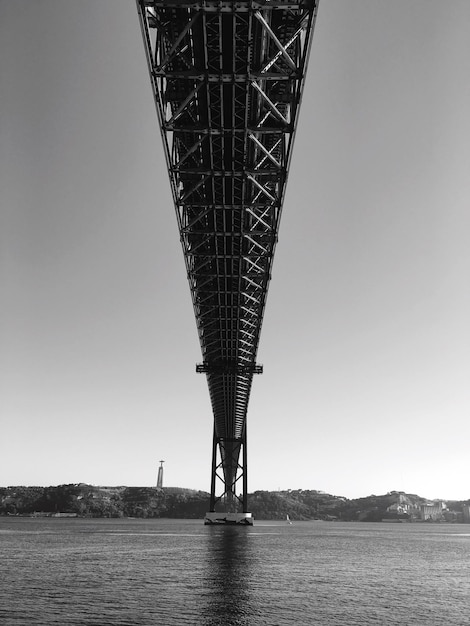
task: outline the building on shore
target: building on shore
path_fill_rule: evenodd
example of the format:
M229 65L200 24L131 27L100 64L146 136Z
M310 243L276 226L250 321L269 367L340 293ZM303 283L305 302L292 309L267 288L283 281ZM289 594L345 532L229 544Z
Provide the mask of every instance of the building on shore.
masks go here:
M447 508L446 504L442 501L438 501L428 502L420 506L420 517L422 521L440 521L444 520L444 512Z

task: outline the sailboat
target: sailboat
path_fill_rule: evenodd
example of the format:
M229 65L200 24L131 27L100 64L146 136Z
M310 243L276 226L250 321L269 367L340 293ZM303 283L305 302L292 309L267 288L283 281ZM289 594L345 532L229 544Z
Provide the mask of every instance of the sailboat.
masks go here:
M289 516L287 513L286 518L286 522L290 525L292 525L292 521L291 521Z

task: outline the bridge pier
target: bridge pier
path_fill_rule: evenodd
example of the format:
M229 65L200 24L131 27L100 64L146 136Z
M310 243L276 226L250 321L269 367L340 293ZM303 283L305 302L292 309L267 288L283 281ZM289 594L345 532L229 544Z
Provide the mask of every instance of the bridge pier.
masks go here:
M204 524L226 524L253 525L253 519L252 515L248 510L247 475L247 449L246 444L247 440L246 425L245 421L242 438L238 439L228 439L217 436L215 423L213 438L210 507L210 511L206 513ZM242 481L242 493L237 495L237 486L240 480ZM219 495L216 494L218 485L220 490Z
M244 513L214 512L207 512L204 521L204 525L245 525L243 526L253 525L253 519L252 514L248 512Z

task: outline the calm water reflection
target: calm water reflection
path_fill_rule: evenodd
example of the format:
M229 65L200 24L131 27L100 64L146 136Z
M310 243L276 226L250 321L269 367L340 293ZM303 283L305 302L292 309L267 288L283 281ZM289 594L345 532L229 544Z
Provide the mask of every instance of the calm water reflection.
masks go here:
M206 527L207 531L205 546L203 584L207 601L202 614L204 626L213 626L225 624L232 626L242 626L249 623L250 608L253 604L251 596L253 592L250 583L253 577L253 559L249 552L250 538L249 534L251 529L246 527L213 527Z

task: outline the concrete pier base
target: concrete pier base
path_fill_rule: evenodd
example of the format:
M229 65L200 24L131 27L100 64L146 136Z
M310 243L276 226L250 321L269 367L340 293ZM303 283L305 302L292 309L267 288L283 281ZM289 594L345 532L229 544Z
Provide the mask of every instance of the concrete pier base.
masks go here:
M251 513L241 513L219 512L209 512L205 514L204 525L253 525L253 518Z

